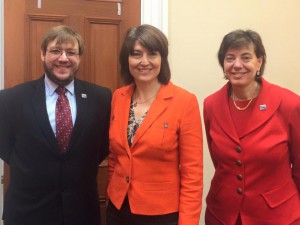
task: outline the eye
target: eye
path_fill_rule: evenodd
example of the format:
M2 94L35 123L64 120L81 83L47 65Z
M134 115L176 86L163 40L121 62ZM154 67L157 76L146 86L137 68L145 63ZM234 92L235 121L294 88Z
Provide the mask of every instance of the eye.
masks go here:
M232 62L236 59L232 56L226 56L225 59L226 62Z
M152 51L152 53L151 51L149 55L154 56L158 55L160 53L157 51Z
M244 55L246 56L242 56L242 60L245 62L247 62L251 60L253 58L249 55Z
M71 56L76 56L78 53L75 51L68 51L66 52L67 56L73 57Z
M142 53L138 51L134 51L130 53L130 57L131 56L135 58L138 58L142 57Z
M148 53L148 55L149 59L155 59L160 53L157 51L152 51Z
M52 49L48 51L50 52L48 53L55 55L61 55L61 50L57 49Z

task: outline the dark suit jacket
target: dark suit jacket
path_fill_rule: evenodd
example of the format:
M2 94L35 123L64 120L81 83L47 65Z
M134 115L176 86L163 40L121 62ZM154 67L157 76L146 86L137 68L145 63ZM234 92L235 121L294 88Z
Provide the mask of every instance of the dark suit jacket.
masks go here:
M61 154L48 118L45 100L45 90L44 77L38 80L25 83L0 92L0 157L10 165L10 183L5 196L3 217L7 224L20 225L100 225L96 176L99 163L105 158L108 152L108 136L111 96L111 90L76 79L74 84L77 104L77 116L67 154Z
M239 213L242 219L243 225L289 225L295 220L300 218L300 97L288 90L269 83L263 79L260 93L256 100L252 114L247 121L242 121L245 127L244 132L239 138L236 132L229 108L228 83L220 90L205 99L204 104L204 119L206 130L209 150L216 170L206 199L207 203L207 209L223 224L229 225L235 223Z

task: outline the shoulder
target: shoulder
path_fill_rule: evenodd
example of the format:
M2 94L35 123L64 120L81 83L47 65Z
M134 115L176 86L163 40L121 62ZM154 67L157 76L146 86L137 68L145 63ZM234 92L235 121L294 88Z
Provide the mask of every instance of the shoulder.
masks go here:
M76 78L74 83L75 87L79 86L83 91L87 91L91 94L93 94L97 96L102 96L106 97L110 99L111 97L111 91L110 89L106 87L100 86L96 84L91 83L87 81L80 80Z
M271 85L273 86L272 89L273 89L272 91L273 93L277 93L281 95L281 96L286 99L283 100L295 100L300 99L300 96L297 94L286 88L276 85Z
M207 105L214 104L216 102L220 102L221 100L221 102L227 99L228 95L228 93L229 83L227 82L223 87L215 92L209 95L205 98L204 99L204 103L205 107Z
M193 96L194 94L187 90L181 87L176 85L171 82L169 82L168 86L173 89L175 94L178 94L184 96Z
M170 81L167 85L163 85L159 94L160 94L160 96L166 99L172 97L175 99L180 99L184 101L186 101L189 99L196 99L196 98L195 94L181 87L176 85L171 82Z
M300 105L300 97L299 95L284 87L270 83L264 80L263 83L269 90L269 92L268 94L270 98L276 97L281 99L281 104L286 106L291 107L294 105Z
M114 98L115 98L121 95L124 96L129 95L127 96L131 96L133 92L134 88L134 85L132 84L128 85L127 85L119 88L115 90L113 94Z
M0 91L0 96L4 98L14 98L15 100L19 99L23 97L27 97L27 95L26 94L32 91L36 90L36 89L39 85L43 85L43 80L41 77L40 79L26 82L9 88L4 89Z

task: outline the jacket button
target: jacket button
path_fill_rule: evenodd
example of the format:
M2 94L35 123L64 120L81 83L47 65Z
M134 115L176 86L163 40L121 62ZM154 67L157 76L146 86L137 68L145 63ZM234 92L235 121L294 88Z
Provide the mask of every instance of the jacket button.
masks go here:
M236 152L241 153L242 149L240 146L237 146L236 148Z
M242 165L242 161L238 160L237 159L236 164L237 166L241 167Z
M243 190L241 188L237 188L237 193L241 195L243 194Z
M243 181L243 176L240 174L238 174L237 177L237 179L241 181L242 179Z
M129 183L130 179L128 175L126 178L126 182Z

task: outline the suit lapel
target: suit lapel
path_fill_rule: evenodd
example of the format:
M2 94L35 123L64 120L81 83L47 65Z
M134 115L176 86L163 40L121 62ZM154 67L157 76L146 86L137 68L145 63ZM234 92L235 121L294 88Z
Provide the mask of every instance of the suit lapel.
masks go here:
M87 123L85 121L88 117L88 107L89 95L88 91L84 88L81 81L76 79L74 81L74 91L76 99L77 113L76 118L69 145L69 149L71 149L72 145L76 141L78 136L82 130L83 126Z
M46 105L45 86L44 79L44 75L41 79L37 80L34 84L34 91L32 99L33 111L43 133L51 145L51 149L54 149L58 154L60 151L56 139L49 121ZM75 79L74 84L76 100L77 108L77 115L72 134L70 141L69 148L70 150L72 145L77 138L81 131L85 123L87 117L88 93L79 80Z
M44 135L49 142L52 147L50 148L53 149L58 149L58 146L52 128L50 124L48 115L47 111L46 102L45 90L44 75L42 78L36 81L33 85L34 90L33 92L32 101L33 111L36 119Z

